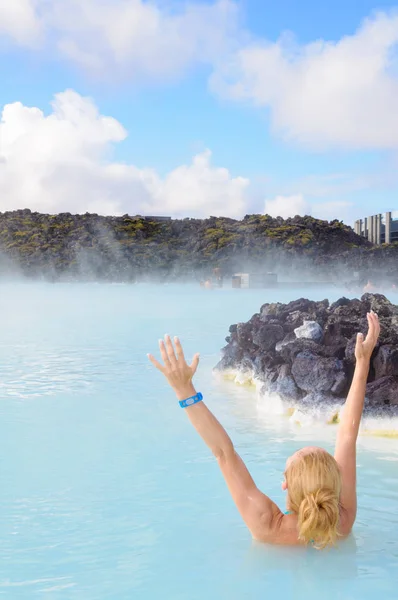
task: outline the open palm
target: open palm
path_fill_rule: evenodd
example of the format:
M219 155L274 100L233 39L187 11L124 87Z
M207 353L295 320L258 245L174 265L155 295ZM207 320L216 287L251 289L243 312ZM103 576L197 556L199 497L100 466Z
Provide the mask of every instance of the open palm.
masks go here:
M370 360L374 349L377 343L380 333L380 325L378 317L373 311L367 314L367 318L369 327L366 339L362 333L358 333L355 351L355 355L357 360Z
M178 393L184 394L189 392L193 376L195 375L199 362L199 354L195 355L191 364L187 364L181 344L177 337L174 338L175 350L170 336L166 335L164 340L159 340L159 347L163 364L156 360L153 355L149 354L148 357L151 362L166 378L171 387Z

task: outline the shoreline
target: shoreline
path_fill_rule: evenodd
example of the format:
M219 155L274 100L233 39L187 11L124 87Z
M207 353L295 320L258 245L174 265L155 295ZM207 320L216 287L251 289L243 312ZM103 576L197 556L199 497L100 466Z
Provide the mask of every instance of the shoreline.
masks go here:
M313 406L309 410L295 401L288 402L275 393L268 393L263 389L265 384L254 376L250 370L232 369L221 371L213 370L213 376L219 381L229 382L247 389L254 394L259 409L264 414L272 419L278 418L287 421L294 426L307 429L311 427L324 425L333 426L338 425L343 405L338 401L334 404ZM372 437L394 439L398 439L398 406L395 414L389 415L366 414L362 417L359 435L363 437Z

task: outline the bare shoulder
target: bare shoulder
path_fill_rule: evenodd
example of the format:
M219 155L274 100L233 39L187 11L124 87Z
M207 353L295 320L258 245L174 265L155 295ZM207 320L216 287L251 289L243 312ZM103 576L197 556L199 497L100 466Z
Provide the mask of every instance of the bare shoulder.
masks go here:
M303 544L298 537L298 518L296 514L290 514L286 515L280 511L280 509L274 505L275 508L271 524L268 520L266 523L260 522L252 533L254 539L260 542L271 544L280 545L299 546ZM348 511L341 507L340 512L340 521L339 534L341 538L348 537L352 531L353 521L351 511Z
M258 536L253 536L256 540L261 542L279 545L300 545L301 543L298 538L297 527L297 515L293 514L285 515L278 508L278 514L275 514L271 527L264 528L262 533L260 528Z

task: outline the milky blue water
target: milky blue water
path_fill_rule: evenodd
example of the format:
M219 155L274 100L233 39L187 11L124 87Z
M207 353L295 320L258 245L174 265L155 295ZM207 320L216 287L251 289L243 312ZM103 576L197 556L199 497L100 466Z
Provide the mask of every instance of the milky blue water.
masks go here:
M178 334L185 343L187 355L199 351L203 357L196 385L229 432L259 486L283 507L285 498L280 486L285 460L293 451L309 442L332 448L333 427L296 427L281 417L269 418L250 390L214 380L211 373L230 324L250 317L263 302L309 296L319 299L340 295L336 292L215 290L210 292L189 286L8 284L1 286L0 390L0 596L8 599L123 600L258 599L280 597L299 600L311 597L367 600L397 598L398 566L398 439L362 438L359 443L359 513L353 536L330 552L270 547L252 542L230 498L215 463L159 375L147 363L146 352L156 350L157 340L163 333Z

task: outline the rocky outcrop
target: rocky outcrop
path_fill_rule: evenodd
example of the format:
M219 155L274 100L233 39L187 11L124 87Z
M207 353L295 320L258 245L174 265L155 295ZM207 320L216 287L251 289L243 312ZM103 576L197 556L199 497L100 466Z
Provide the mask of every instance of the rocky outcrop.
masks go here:
M363 284L369 278L377 283L380 264L390 281L398 283L398 246L375 247L340 221L327 222L308 217L296 217L285 220L264 215L248 215L240 221L224 218L170 220L161 218L134 216L106 217L94 214L74 215L67 213L52 215L41 214L27 210L0 213L0 275L16 271L28 277L42 277L53 280L66 279L88 279L118 281L132 281L149 277L158 281L207 277L217 266L226 277L238 271L279 271L296 281L300 268L310 277L341 282L345 279L352 283L354 271L358 273Z
M367 332L367 314L371 309L379 315L381 326L380 339L372 357L367 390L366 411L385 411L389 407L398 407L398 307L394 305L384 296L376 294L366 294L360 299L350 300L343 298L330 305L328 301L316 302L301 298L288 304L266 304L246 323L230 326L230 334L226 339L228 345L224 348L221 360L215 369L219 371L243 371L262 384L263 392L274 393L283 399L304 406L320 403L332 404L342 402L349 390L355 365L355 347L357 332Z

